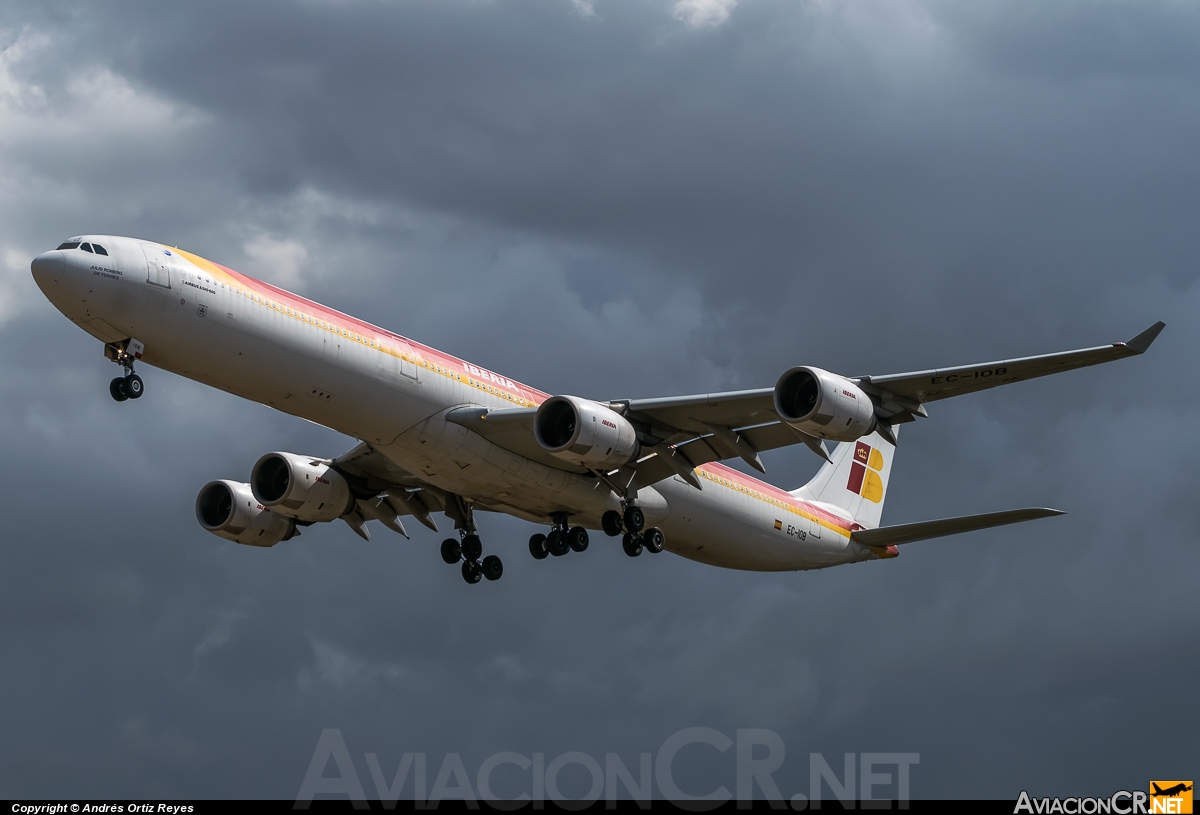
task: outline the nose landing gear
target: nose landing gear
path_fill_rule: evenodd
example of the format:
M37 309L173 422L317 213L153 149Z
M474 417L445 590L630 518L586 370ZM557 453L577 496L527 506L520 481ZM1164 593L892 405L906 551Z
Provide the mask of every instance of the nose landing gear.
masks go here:
M125 372L125 376L116 378L111 381L109 388L110 394L115 401L121 402L131 399L139 399L144 393L144 382L133 370L134 359L140 358L145 346L140 342L131 338L118 343L109 343L105 345L105 357L122 366Z
M137 375L132 373L124 377L117 377L110 382L109 390L113 399L119 402L140 398L144 391L144 385L142 379Z

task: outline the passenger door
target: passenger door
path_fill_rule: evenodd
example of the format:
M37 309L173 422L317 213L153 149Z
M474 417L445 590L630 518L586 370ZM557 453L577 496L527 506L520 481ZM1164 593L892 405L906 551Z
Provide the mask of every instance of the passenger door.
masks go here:
M415 381L418 377L416 361L416 357L410 345L402 339L398 339L397 344L397 349L401 356L398 360L399 370L402 376Z
M142 244L141 247L145 257L147 266L147 283L171 289L171 275L166 251L158 247Z

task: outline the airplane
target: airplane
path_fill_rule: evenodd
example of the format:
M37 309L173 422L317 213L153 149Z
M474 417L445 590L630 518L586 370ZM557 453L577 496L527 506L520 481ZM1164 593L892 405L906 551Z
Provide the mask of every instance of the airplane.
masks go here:
M1152 797L1174 797L1179 795L1184 792L1192 790L1193 786L1184 782L1178 783L1166 789L1160 788L1157 784L1152 782L1153 791L1151 792Z
M123 369L108 390L117 402L142 398L145 386L134 365L142 362L334 429L359 441L336 458L269 451L252 466L248 482L220 478L202 486L194 507L202 528L237 544L266 548L293 539L308 525L341 520L366 540L372 519L408 539L402 518L410 516L437 533L436 513L446 515L456 532L441 543L440 554L470 584L501 578L504 564L496 554L483 555L479 514L497 511L549 527L529 538L529 552L536 559L586 551L591 530L617 538L628 556L666 551L713 566L756 571L799 571L895 557L906 543L1064 514L1058 510L1036 507L882 527L881 517L900 426L926 416L929 402L1144 353L1165 326L1160 321L1128 341L1060 353L899 374L845 377L814 366L792 366L771 387L663 398L595 400L571 395L552 395L177 248L145 240L105 235L80 235L32 259L31 272L42 293L69 319L103 344L104 356ZM824 459L815 477L797 489L786 491L721 463L736 459L765 474L760 452L802 444Z

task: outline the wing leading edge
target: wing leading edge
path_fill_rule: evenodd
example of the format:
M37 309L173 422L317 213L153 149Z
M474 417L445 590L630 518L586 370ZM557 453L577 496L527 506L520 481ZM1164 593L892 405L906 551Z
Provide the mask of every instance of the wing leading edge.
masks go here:
M855 378L860 385L869 385L892 394L924 402L970 393L1011 383L1118 360L1143 354L1166 326L1160 321L1128 341L1084 349L948 368L880 376L868 376Z

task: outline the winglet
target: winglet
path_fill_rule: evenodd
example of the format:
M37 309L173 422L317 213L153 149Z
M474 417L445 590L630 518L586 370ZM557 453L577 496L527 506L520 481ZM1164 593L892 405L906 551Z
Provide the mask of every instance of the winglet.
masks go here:
M1141 354L1145 352L1165 327L1164 321L1159 321L1136 336L1123 344L1129 348L1137 354Z

